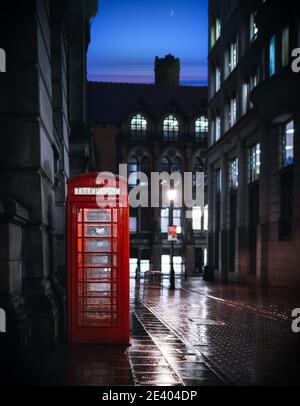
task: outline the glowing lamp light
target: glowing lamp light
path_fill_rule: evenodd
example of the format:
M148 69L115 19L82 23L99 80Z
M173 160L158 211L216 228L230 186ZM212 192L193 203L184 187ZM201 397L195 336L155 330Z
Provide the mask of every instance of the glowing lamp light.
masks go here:
M167 194L169 201L175 201L177 195L177 191L173 189L172 189L168 191Z

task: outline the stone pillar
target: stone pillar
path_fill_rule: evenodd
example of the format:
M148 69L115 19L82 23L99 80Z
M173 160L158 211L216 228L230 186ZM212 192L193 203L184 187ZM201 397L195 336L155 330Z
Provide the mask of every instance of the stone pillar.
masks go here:
M69 123L67 122L68 112L67 108L68 104L67 73L64 66L64 62L67 58L66 41L66 37L62 23L62 3L57 1L50 2L51 26L51 47L52 87L53 123L55 146L53 146L55 163L54 172L55 212L54 224L52 258L55 272L51 277L52 285L60 311L60 331L66 336L67 322L66 285L67 272L66 267L67 260L66 255L66 199L67 193L66 182L70 175L68 158L69 154L69 138L70 134Z
M155 271L161 271L161 240L160 223L156 221L155 220L152 233L153 233L152 247L151 252L151 269Z
M151 265L152 269L157 271L161 271L161 253L162 255L161 246L162 241L161 239L162 233L161 235L160 220L160 208L153 208L153 225L154 223L153 231L153 235L151 247ZM152 172L160 172L160 149L159 144L154 144L152 152L153 159L152 166Z
M296 287L300 287L300 281L299 268L298 264L300 263L300 202L300 143L299 135L300 125L300 110L294 117L295 128L294 147L294 152L295 156L293 174L293 224L292 228L293 242L297 248L294 251L294 257L292 262L294 271L292 275L289 274L289 279L288 284ZM285 254L285 258L288 258L289 254Z
M261 152L261 170L259 192L259 218L258 235L257 242L258 240L257 253L257 285L267 286L268 282L268 253L269 249L268 240L268 213L269 209L268 205L269 201L269 192L268 188L269 174L269 144L268 140L269 134L268 129L265 125L261 125L261 134L260 138Z
M185 220L185 234L184 239L185 245L184 249L185 259L185 267L186 273L190 275L194 274L195 270L195 245L193 239L192 218L191 220L190 218Z
M11 223L0 224L0 265L0 295L9 294L21 291L22 287L22 229L19 225Z
M227 213L228 207L228 166L227 157L224 153L221 158L221 254L220 258L221 264L221 272L220 277L222 281L227 282L228 280L228 239L229 235L228 230L228 223L227 225L228 219Z
M23 229L28 221L29 217L28 211L10 198L0 202L0 301L0 307L5 311L7 322L6 333L1 335L0 346L0 356L1 360L14 361L10 357L25 357L29 350L31 331L30 309L22 294L22 282L23 256Z
M242 282L246 280L247 270L247 260L246 237L246 219L245 215L246 211L245 203L247 175L246 159L245 154L246 154L244 142L239 140L238 147L238 186L237 209L238 211L237 216L238 238L237 250L238 262L238 281Z
M215 269L214 268L214 225L213 227L214 221L214 175L213 166L209 164L208 165L208 265L211 270Z
M188 275L193 275L195 272L196 265L195 264L195 250L193 245L186 245L185 248L185 263L186 271Z
M184 226L183 228L184 232L184 246L183 251L185 266L185 271L190 275L194 274L195 270L195 250L198 248L195 248L193 231L192 220L192 216L191 218L192 211L191 209L187 209L183 206L183 210ZM193 173L193 161L192 148L191 144L187 144L185 152L185 167L183 171ZM184 206L184 198L183 200L183 204ZM183 181L184 183L184 176Z

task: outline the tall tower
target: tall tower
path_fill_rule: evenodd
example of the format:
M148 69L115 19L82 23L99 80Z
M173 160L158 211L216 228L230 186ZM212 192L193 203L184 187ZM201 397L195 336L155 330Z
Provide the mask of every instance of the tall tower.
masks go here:
M161 85L178 86L180 83L180 59L173 56L173 55L169 54L163 58L155 57L155 85Z

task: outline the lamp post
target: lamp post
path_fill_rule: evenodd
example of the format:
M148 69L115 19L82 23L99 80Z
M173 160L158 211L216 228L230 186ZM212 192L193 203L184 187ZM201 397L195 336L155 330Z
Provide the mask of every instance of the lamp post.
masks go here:
M173 261L174 249L174 242L175 241L171 240L171 247L170 258L171 262L170 277L170 290L175 290L175 273ZM170 220L170 226L173 226L173 219L174 203L177 195L177 191L174 189L170 189L167 193L169 201L170 201L170 209L171 213Z

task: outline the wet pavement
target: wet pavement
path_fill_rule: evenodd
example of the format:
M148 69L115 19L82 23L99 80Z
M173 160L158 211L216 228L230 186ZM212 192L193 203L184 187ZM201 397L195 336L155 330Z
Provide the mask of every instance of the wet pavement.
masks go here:
M43 386L134 386L134 380L127 350L125 347L113 346L91 345L76 345L70 346L64 345L60 345L52 355L46 359L32 359L32 363L25 365L23 364L18 366L12 365L8 372L6 368L6 373L1 380L1 385Z
M154 381L151 375L145 372L143 384L150 385L175 385L173 384L188 386L222 386L226 383L219 375L208 366L201 354L169 328L154 315L144 304L137 302L134 307L134 313L136 318L151 339L154 345L164 357L164 362L161 358L155 371L156 377ZM135 349L135 343L133 340L133 348L129 351L135 377L136 363L139 361L131 354L136 354ZM153 362L152 354L148 353L146 358L144 358L144 371L147 371L149 363ZM163 370L162 365L172 371L172 377L166 376ZM138 379L136 384L142 384Z
M196 278L191 278L189 281L184 283L182 288L192 291L210 298L252 310L277 318L289 320L291 319L292 310L300 307L300 292L296 290L272 287L273 288L266 288L254 286L233 284L208 284Z
M176 291L169 291L168 280L164 280L162 286L131 282L131 344L129 348L114 346L88 345L71 346L61 345L49 359L35 361L26 369L15 369L11 381L25 385L111 386L211 386L244 385L299 385L300 367L300 334L293 333L291 327L291 313L294 308L300 308L300 293L295 291L280 289L259 289L252 287L233 285L208 284L197 278L192 278L187 282L176 281Z
M132 327L131 346L128 350L129 357L133 373L135 385L140 386L182 386L182 382L168 361L166 352L162 350L160 346L158 346L149 332L145 330L145 325L141 323L137 316L138 309L135 305L135 312L132 316ZM161 326L157 326L157 332L162 335L170 332L164 325Z
M139 310L144 314L150 313L158 319L188 347L186 350L198 355L216 376L209 374L203 381L203 385L219 384L216 377L222 378L223 384L248 385L299 385L300 367L300 335L292 332L291 325L291 310L300 306L300 297L299 292L281 289L257 289L246 286L207 284L198 279L192 279L186 283L177 282L177 288L175 292L169 292L167 280L162 288L149 288L142 284L135 287L135 296L140 298L139 303L148 310ZM191 375L198 376L198 369L196 364L190 364L185 371L177 370L179 375L186 377L189 369ZM200 381L192 378L184 384L191 384L202 385ZM169 361L174 365L178 364L178 359L175 357Z

